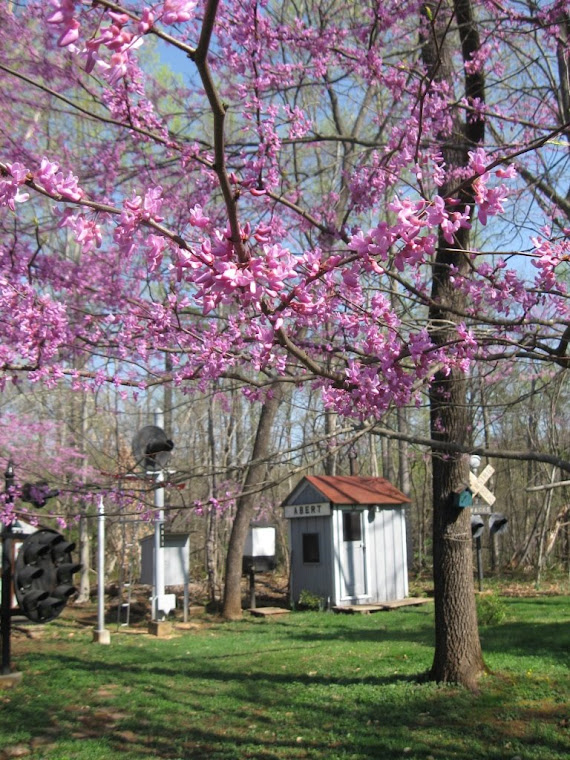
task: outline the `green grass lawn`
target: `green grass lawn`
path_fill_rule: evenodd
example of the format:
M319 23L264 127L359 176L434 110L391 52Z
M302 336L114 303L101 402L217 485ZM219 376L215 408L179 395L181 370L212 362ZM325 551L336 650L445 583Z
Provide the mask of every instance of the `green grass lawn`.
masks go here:
M246 617L240 623L226 623L207 617L201 627L164 639L112 629L111 646L92 644L92 629L80 626L67 616L46 626L42 639L13 638L13 663L25 675L17 687L0 692L0 746L4 751L31 750L30 758L49 760L142 760L146 758L293 760L299 758L345 759L478 760L566 760L570 755L569 661L570 657L570 597L505 599L506 616L500 624L480 629L487 663L493 672L484 679L477 695L457 687L422 682L418 677L431 665L433 638L433 605L354 617L314 612L294 613L271 620Z

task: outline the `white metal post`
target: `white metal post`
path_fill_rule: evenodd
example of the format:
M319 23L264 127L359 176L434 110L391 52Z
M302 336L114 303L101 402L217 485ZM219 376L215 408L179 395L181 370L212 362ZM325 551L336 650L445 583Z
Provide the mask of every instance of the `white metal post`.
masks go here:
M97 570L98 574L98 605L97 628L94 632L93 639L96 643L110 644L110 632L105 629L105 610L104 606L105 584L105 511L103 497L100 495L98 510L98 566Z
M160 608L161 602L165 594L164 577L164 549L162 545L162 541L164 529L164 487L160 484L164 483L164 471L160 468L155 475L155 479L156 485L154 495L155 517L154 552L154 578L153 619L156 621L163 619L164 615ZM164 416L162 411L159 407L155 413L155 425L162 428L164 424Z
M154 619L158 620L162 619L163 615L160 609L161 601L165 594L164 577L164 548L162 545L162 539L164 527L164 487L161 485L164 481L164 472L160 469L156 474L156 485L154 498L155 510L155 522L154 545L155 554L154 573Z
M188 622L189 605L189 559L187 555L183 559L184 588L183 609L183 622L186 623Z

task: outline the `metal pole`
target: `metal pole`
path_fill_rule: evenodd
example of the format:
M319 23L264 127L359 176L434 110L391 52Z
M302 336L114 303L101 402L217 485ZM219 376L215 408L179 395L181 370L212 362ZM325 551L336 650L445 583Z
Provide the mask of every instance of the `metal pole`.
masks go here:
M12 584L12 542L10 526L8 525L4 527L2 537L2 587L1 620L2 654L1 675L7 675L11 673L11 606Z
M156 510L155 517L155 523L154 546L155 552L154 575L154 619L158 620L162 618L160 611L160 604L165 592L164 585L164 551L163 547L164 527L164 488L160 485L164 480L164 472L161 470L156 473L156 480L157 486L155 489L154 501Z
M184 581L184 588L183 611L183 622L186 623L188 622L189 610L189 552L185 550L183 557Z
M164 579L164 550L163 546L164 536L164 487L161 485L164 481L164 471L161 469L156 472L156 486L154 494L155 518L154 551L154 580L153 619L156 621L163 619L163 615L160 610L160 605L165 594ZM155 425L162 428L164 423L164 416L162 411L159 407L155 413Z
M477 563L478 576L479 586L479 591L483 591L483 574L482 551L482 545L481 538L479 535L476 539Z
M110 644L110 632L105 629L105 608L104 604L105 592L105 510L103 498L104 497L100 496L98 511L98 518L97 522L98 530L98 559L97 564L98 582L97 603L98 601L97 626L93 634L93 640L98 643L103 644Z
M104 604L105 582L105 511L103 497L100 497L98 512L98 631L104 630Z
M11 613L12 591L12 535L11 522L4 526L2 533L2 576L1 622L0 627L2 643L1 675L9 675L11 671ZM9 460L5 474L5 504L11 504L13 500L12 489L14 482L14 475L13 464Z

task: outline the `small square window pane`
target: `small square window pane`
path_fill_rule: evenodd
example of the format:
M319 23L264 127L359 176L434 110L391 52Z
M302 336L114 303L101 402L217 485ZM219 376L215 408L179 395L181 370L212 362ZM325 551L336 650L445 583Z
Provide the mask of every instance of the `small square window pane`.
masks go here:
M319 533L304 533L302 537L303 541L303 563L320 563L319 538Z

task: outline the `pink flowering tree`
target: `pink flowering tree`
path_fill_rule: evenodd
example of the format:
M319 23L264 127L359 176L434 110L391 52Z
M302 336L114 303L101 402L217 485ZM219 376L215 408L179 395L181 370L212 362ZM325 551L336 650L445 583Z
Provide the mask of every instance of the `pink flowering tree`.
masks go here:
M0 424L2 439L0 443L0 461L2 465L2 477L10 461L14 469L14 486L15 490L2 513L2 521L9 521L16 517L35 524L41 516L30 503L22 502L21 498L25 483L34 485L44 483L47 487L59 490L59 498L48 502L41 512L42 519L53 513L61 526L65 524L65 515L61 507L61 500L76 501L75 512L79 501L83 497L78 480L78 473L82 473L84 477L92 479L95 473L86 461L87 457L76 446L64 444L65 434L61 424L48 420L39 420L30 415L20 413L4 412ZM4 501L7 494L3 494Z
M276 2L272 0L128 2L53 0L5 5L0 47L3 148L0 154L0 272L2 381L58 383L84 392L114 382L123 394L170 382L188 392L224 375L244 382L256 398L276 398L272 385L309 382L320 390L326 409L372 427L391 408L430 402L434 471L436 642L432 677L473 685L484 668L476 626L468 515L454 506L454 493L467 483L466 456L475 446L464 414L465 380L476 361L496 372L507 362L539 362L568 368L569 310L565 274L570 216L564 177L568 147L568 2L562 0L536 5L493 0L429 2ZM244 533L237 530L227 577L234 578ZM226 598L228 617L239 613L239 583ZM169 74L157 57L176 69Z

